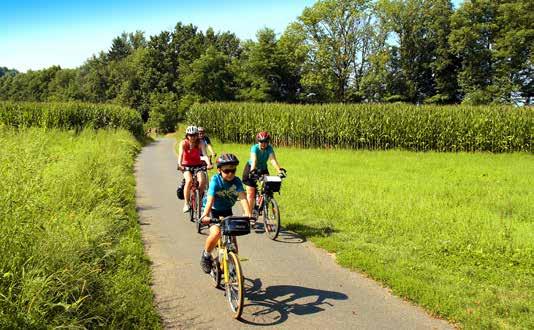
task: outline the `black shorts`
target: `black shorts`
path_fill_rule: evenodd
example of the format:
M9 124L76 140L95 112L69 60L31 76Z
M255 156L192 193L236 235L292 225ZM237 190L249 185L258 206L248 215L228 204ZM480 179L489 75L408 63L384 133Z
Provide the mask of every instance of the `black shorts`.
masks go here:
M256 187L256 180L250 177L250 164L247 162L244 168L242 178L242 182L246 185L252 187ZM259 174L269 174L268 170L263 170L265 171L259 171Z
M198 173L199 172L205 172L207 171L205 163L203 164L202 164L194 166L183 166L184 168L183 173L187 172L191 172L194 175Z
M211 212L211 217L214 218L225 217L234 215L233 214L232 209L224 210L218 210L212 209Z

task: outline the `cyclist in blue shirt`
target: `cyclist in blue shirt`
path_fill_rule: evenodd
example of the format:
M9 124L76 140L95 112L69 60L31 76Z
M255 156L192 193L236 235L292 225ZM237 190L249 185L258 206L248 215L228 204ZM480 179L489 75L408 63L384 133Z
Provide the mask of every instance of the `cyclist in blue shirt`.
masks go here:
M243 173L243 182L246 186L248 203L251 210L254 208L256 187L256 181L253 177L254 173L261 175L264 174L269 174L267 162L270 161L271 163L279 173L285 172L285 169L281 168L276 158L273 148L270 144L271 137L269 133L263 130L256 135L256 140L258 143L252 146L250 152L250 158L245 166Z
M231 154L221 154L216 161L217 165L218 174L214 175L210 182L207 197L207 201L201 217L203 223L208 222L210 213L212 218L218 218L232 215L232 208L238 199L240 200L245 216L251 217L251 212L246 197L241 180L235 175L239 161L235 155ZM209 273L211 269L211 265L212 261L210 253L217 244L221 231L218 225L210 226L210 234L206 240L200 263L203 271Z

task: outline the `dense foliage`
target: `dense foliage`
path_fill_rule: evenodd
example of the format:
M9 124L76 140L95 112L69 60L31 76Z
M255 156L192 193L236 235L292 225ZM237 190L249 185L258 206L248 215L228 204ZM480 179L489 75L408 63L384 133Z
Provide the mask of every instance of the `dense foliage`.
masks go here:
M320 0L307 9L278 37L273 30L266 28L257 31L257 40L240 41L232 32L215 33L211 28L204 32L191 25L176 24L175 28L146 38L142 32L124 33L113 40L109 51L91 57L78 69L65 69L55 66L42 70L18 74L3 68L0 73L11 72L0 78L0 100L113 102L136 109L148 125L170 131L194 101L244 101L306 103L327 102L403 102L443 104L460 103L475 104L530 104L534 95L534 56L532 50L534 43L534 2L528 0L476 1L466 0L455 10L450 0Z
M52 128L73 129L80 131L86 127L90 127L95 129L104 128L122 128L128 130L137 136L141 135L143 131L141 116L135 111L131 109L117 105L103 104L93 104L77 102L51 102L47 103L35 102L7 102L0 102L0 124L10 125L16 127L41 127Z
M433 150L442 151L488 151L497 152L520 151L534 151L534 109L497 106L488 107L472 106L437 106L433 105L419 106L404 104L368 104L352 105L336 104L314 105L298 105L259 103L219 103L195 104L188 113L187 121L194 124L201 123L210 133L224 141L243 143L250 143L254 141L255 133L261 130L269 130L274 137L275 143L286 145L310 147L340 147L378 149L400 148L421 151Z
M150 273L149 264L144 255L135 207L135 181L133 177L133 158L140 146L128 131L86 130L79 134L54 129L50 130L41 128L15 129L0 125L0 172L2 176L0 183L0 305L0 329L43 329L50 328L91 329L95 328L128 329L138 328L153 329L158 327L159 318L152 304L152 293L149 286Z

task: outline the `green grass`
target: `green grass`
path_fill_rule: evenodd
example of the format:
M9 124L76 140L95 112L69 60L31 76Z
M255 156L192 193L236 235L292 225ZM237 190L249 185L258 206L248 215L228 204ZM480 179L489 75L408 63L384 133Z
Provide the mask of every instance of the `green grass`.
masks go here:
M17 130L0 126L0 258L0 328L41 328L58 327L81 328L160 328L160 320L154 308L152 293L149 286L150 276L149 262L144 254L135 206L135 182L133 174L133 159L141 147L127 131L84 131L80 134L58 130L32 129Z
M428 310L466 328L534 328L534 156L522 153L510 154L466 153L421 153L398 151L307 150L290 148L275 148L279 162L289 171L279 198L283 225L306 236L319 246L336 254L337 261L343 266L363 272L392 288L395 294L414 301ZM248 157L250 145L216 144L215 149L219 154L225 151L236 153L241 161L239 174Z

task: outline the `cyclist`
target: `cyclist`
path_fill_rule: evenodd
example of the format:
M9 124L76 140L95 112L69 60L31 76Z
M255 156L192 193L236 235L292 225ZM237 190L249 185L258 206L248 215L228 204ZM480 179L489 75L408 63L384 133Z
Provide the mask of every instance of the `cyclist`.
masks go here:
M251 212L246 197L241 180L235 175L239 161L235 155L231 154L223 153L218 158L216 162L218 174L214 175L210 181L207 197L207 201L201 217L203 223L209 222L209 214L213 218L227 217L232 215L232 208L238 199L240 199L241 205L246 216L251 217ZM217 244L220 236L221 230L219 225L210 226L210 233L205 243L204 249L202 252L200 264L203 271L209 274L211 267L212 260L210 253Z
M200 157L206 153L205 146L200 141L198 134L198 130L196 126L188 126L186 129L186 136L180 143L178 157L179 161L178 165L178 169L182 171L185 180L184 193L184 204L183 213L190 211L189 199L192 183L192 176L195 169L205 165L202 158L206 158L205 161L208 169L212 168L211 162L208 157ZM206 171L199 171L197 174L197 179L199 183L199 191L201 197L206 187Z
M215 153L213 148L211 142L210 138L206 135L205 134L205 129L202 127L198 127L199 139L205 144L206 148L209 153L210 161L212 157L216 157L216 153Z
M271 136L267 131L262 131L257 134L256 137L257 144L252 146L250 152L250 158L245 166L243 173L243 183L246 185L247 197L251 210L254 208L256 187L256 180L253 178L254 174L262 175L265 174L269 174L267 164L270 159L271 163L279 173L285 172L285 169L280 166L276 158L273 148L270 144Z

